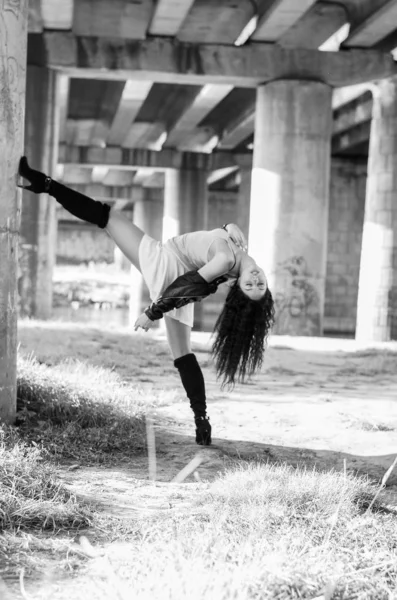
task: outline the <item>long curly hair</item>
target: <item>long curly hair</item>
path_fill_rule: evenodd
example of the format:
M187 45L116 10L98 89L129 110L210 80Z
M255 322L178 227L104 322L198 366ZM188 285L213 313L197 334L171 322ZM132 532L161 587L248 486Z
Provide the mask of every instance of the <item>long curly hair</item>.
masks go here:
M269 288L260 300L253 300L244 293L236 280L229 292L222 310L216 322L214 329L215 340L212 347L211 355L215 360L217 378L223 378L221 389L227 384L232 389L235 385L237 375L237 381L243 383L261 368L266 347L268 334L274 322L274 301Z

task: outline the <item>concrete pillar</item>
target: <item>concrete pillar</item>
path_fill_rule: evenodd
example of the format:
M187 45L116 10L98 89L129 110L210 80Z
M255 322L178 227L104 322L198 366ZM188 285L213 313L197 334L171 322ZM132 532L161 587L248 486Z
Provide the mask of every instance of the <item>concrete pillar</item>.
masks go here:
M397 151L397 79L381 80L373 89L373 114L371 126L365 208L360 267L356 330L356 339L363 341L386 341L397 338Z
M0 111L0 422L11 423L15 420L16 404L16 364L17 342L17 269L18 235L20 212L20 194L16 186L19 160L23 150L26 66L27 27L28 7L26 0L15 2L6 0L1 4L0 17L0 88L1 92Z
M156 188L142 188L134 190L133 201L134 199L133 223L154 239L161 240L162 232L163 202L163 190ZM130 308L129 315L130 324L132 327L138 317L151 302L148 289L144 282L142 275L134 266L131 266Z
M56 202L46 194L34 195L30 192L24 192L22 203L20 246L20 275L18 283L18 289L20 297L20 315L45 319L50 318L52 309L52 278L56 255L56 237L57 231ZM53 176L56 164L57 128L57 108L56 93L57 81L55 72L45 68L27 65L26 98L25 152L32 167Z
M164 202L163 231L162 238L163 242L172 237L193 231L208 229L208 189L207 185L208 171L204 169L171 169L167 170L165 179ZM201 330L203 321L203 303L195 303L194 329Z
M235 221L240 227L247 239L248 239L250 215L251 180L252 178L252 159L251 155L243 156L245 155L238 155L237 160L239 166L240 182L237 198L236 209L236 214Z
M332 122L331 89L328 85L316 81L280 80L258 87L255 126L249 233L249 252L265 271L276 302L276 321L274 332L281 334L316 336L322 334L325 284L330 160L330 143Z

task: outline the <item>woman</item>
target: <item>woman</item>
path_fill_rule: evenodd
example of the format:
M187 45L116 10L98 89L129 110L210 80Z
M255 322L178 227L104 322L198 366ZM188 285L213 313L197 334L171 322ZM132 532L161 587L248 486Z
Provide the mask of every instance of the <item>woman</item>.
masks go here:
M163 245L146 234L109 205L96 201L53 180L44 174L29 167L26 157L22 157L19 166L19 174L30 182L29 186L18 186L36 193L49 193L68 211L79 218L105 229L128 259L142 274L148 286L153 302L135 322L135 331L140 327L146 331L153 326L154 321L164 316L168 340L175 366L178 370L195 418L197 445L211 445L211 427L206 410L206 398L203 374L195 356L191 351L190 335L193 322L193 302L199 301L217 290L219 284L228 281L231 288L214 328L215 340L212 350L218 378L223 377L222 387L227 384L234 386L236 377L241 382L261 368L266 339L274 320L274 302L263 271L241 247L246 247L244 236L237 226L230 224L222 229L194 232L172 238Z

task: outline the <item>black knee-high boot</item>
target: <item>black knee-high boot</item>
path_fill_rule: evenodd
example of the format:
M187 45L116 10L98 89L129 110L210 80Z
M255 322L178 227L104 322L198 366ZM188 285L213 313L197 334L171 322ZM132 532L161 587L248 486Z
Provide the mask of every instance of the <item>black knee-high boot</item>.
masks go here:
M53 180L44 174L29 167L26 157L22 157L19 166L19 175L23 177L29 181L31 185L23 188L36 193L47 193L55 198L68 212L81 219L96 225L101 228L105 228L108 222L110 209L109 205L102 203L69 188Z
M196 428L196 443L200 445L211 445L211 426L206 411L206 399L204 378L200 367L197 361L195 354L190 353L178 358L174 361L174 365L178 370L187 395L190 401L190 405L194 413Z

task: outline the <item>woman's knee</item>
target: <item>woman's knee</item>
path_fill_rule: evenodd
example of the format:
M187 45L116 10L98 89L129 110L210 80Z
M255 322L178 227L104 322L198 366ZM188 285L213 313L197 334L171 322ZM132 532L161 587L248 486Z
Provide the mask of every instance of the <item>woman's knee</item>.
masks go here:
M167 334L167 338L174 360L192 352L191 351L191 340L190 342L191 327L172 318L165 316L165 321Z

